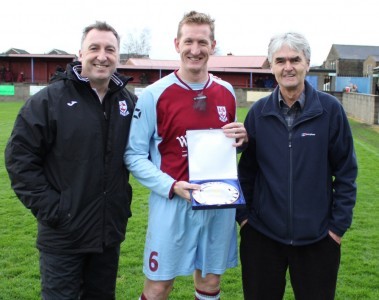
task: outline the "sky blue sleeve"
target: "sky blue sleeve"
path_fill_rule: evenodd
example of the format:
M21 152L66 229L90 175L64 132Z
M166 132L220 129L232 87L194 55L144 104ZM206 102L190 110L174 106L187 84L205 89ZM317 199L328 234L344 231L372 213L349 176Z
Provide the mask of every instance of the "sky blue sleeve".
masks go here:
M140 96L137 102L132 121L131 126L128 143L124 155L124 161L126 166L135 178L143 185L155 193L163 197L169 197L169 193L172 185L175 181L172 177L160 170L161 160L160 154L158 150L158 146L161 140L157 133L157 126L156 105L158 96L154 89L147 88Z

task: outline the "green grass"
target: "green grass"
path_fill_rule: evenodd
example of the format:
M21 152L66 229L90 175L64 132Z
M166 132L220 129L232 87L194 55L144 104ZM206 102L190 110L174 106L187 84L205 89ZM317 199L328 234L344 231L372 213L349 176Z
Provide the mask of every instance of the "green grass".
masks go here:
M352 226L343 239L342 250L342 258L338 282L336 300L379 300L379 144L379 134L370 127L351 120L359 165L358 190L358 198ZM36 231L36 222L30 212L23 207L10 188L8 177L4 167L4 147L12 129L15 116L21 106L19 102L12 103L0 102L0 253L0 299L11 300L18 299L23 300L40 298L40 288L38 258L38 253L35 247ZM126 240L122 245L119 272L117 282L117 299L138 299L143 286L144 277L142 273L142 258L147 220L147 199L148 191L131 178L134 189L133 206L133 216L128 223ZM240 267L228 270L222 278L222 300L236 300L243 299L241 290ZM170 299L174 300L193 299L192 276L177 278ZM243 121L247 112L247 108L239 108L238 113L238 120ZM290 288L287 288L285 300L294 299Z

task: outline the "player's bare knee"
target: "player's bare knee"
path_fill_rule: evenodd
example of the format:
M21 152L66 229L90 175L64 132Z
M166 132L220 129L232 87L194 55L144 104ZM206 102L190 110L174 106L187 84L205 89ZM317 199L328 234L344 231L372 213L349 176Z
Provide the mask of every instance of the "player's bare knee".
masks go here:
M195 282L196 288L202 291L206 292L210 292L210 293L218 291L220 288L220 277L219 275L211 274L207 274L205 278L201 277L201 274L196 273L195 278Z
M173 282L172 280L166 281L156 281L146 280L145 283L144 292L143 292L147 299L153 299L151 300L160 299L167 299L169 294L171 291L173 286Z

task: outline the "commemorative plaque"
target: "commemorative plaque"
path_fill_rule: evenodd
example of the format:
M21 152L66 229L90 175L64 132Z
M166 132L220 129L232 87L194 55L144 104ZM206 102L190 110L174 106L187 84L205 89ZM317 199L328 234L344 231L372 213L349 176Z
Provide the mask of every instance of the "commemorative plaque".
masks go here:
M226 137L221 129L206 129L202 130L187 130L186 134L188 150L189 176L189 181L200 185L202 189L191 191L191 195L192 209L229 208L245 205L245 200L243 196L237 175L237 156L236 149L233 145L234 139Z

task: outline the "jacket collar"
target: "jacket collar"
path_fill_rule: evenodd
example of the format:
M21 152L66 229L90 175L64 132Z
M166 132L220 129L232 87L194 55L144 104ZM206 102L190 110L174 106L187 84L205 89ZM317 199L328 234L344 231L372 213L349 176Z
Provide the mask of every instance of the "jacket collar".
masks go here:
M82 66L81 62L77 61L74 62L69 64L68 64L66 69L67 77L72 80L83 83L89 85L89 80L87 77L83 77L81 76ZM110 84L109 82L109 88L111 91L118 90L125 87L129 81L133 80L133 77L127 76L125 76L116 72L111 76Z
M305 103L303 111L301 118L306 117L317 115L322 113L323 109L319 98L319 94L305 79ZM277 86L271 95L268 96L267 100L262 109L262 115L276 115L280 114L279 100L279 86Z

